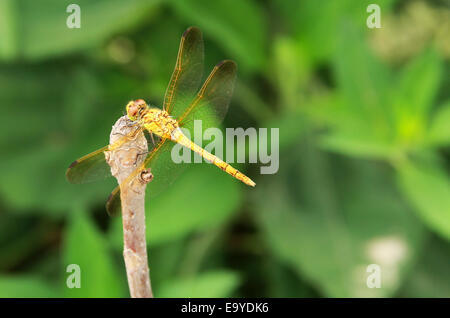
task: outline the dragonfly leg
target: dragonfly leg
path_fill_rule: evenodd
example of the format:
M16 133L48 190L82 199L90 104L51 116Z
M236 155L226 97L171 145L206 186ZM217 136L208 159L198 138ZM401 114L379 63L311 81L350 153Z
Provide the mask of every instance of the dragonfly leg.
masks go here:
M152 132L150 132L150 134L153 145L155 145L155 142L154 137Z
M139 158L139 156L145 155L145 156L150 152L148 151L144 151L146 152L142 152L137 154L135 164L136 164Z
M120 135L124 137L128 135L118 132L114 132L113 135Z
M112 134L114 135L118 135L122 136L124 140L123 141L122 143L127 141L134 140L138 134L139 129L131 133L125 134L120 132L116 132Z
M130 123L125 125L125 127L130 127L128 128L134 127L140 124L139 123L138 121L134 121L136 122L132 122Z

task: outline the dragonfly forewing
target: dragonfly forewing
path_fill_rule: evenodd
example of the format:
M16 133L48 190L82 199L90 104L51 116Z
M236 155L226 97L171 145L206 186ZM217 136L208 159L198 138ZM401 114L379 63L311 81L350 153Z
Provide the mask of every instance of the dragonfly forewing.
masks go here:
M200 30L196 27L189 27L184 33L181 39L175 67L165 94L163 109L169 113L174 117L180 116L183 112L196 93L200 85L203 73L204 57L204 50L202 34Z
M104 152L108 150L108 146L105 146L73 162L69 167L66 172L66 177L68 181L75 184L92 182L103 179L111 175L110 168L106 161Z
M184 112L178 119L179 125L184 128L189 129L192 133L193 127L193 121L197 119L202 121L202 128L206 129L210 127L217 127L223 120L228 110L228 107L233 93L236 76L237 67L235 62L230 60L224 60L216 65L207 78L193 101L189 105Z
M104 179L105 178L111 176L111 172L110 167L106 161L105 151L116 149L137 135L143 128L138 126L137 129L133 131L128 135L120 138L113 144L101 148L74 161L69 167L66 172L66 177L68 181L75 184L92 182Z
M109 197L106 204L106 209L108 213L111 217L115 217L120 216L121 212L120 188L120 186L117 186L112 192Z

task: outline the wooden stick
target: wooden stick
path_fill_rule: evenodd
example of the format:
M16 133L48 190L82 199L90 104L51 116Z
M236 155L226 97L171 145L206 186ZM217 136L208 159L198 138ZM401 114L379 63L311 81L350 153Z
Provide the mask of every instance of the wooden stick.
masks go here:
M145 194L146 184L151 181L152 177L150 171L144 171L131 181L123 182L136 168L140 167L145 159L145 155L148 151L147 141L142 131L139 131L134 137L130 138L115 150L104 152L108 163L111 167L111 171L121 187L120 194L122 209L122 215L124 242L124 250L123 252L125 263L131 298L148 298L153 297L150 281L145 234ZM138 129L138 126L132 126L132 122L126 116L122 116L115 124L112 128L110 138L110 144L114 144L118 140Z

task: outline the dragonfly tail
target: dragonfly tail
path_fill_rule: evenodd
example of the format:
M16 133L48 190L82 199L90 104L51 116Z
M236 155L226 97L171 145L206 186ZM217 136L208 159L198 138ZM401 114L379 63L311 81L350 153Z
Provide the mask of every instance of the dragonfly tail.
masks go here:
M218 157L210 153L204 149L193 142L182 133L181 130L177 130L173 136L172 140L190 149L198 154L225 172L237 179L248 185L253 187L255 186L255 182L245 175Z

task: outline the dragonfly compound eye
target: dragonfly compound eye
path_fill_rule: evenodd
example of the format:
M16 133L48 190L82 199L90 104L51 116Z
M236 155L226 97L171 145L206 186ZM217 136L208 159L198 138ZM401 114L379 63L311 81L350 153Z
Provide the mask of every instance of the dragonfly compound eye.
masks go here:
M133 101L132 101L128 103L126 107L128 117L132 120L135 120L138 113L140 109L140 107Z
M138 99L133 102L138 106L145 107L147 105L145 101L142 99Z

